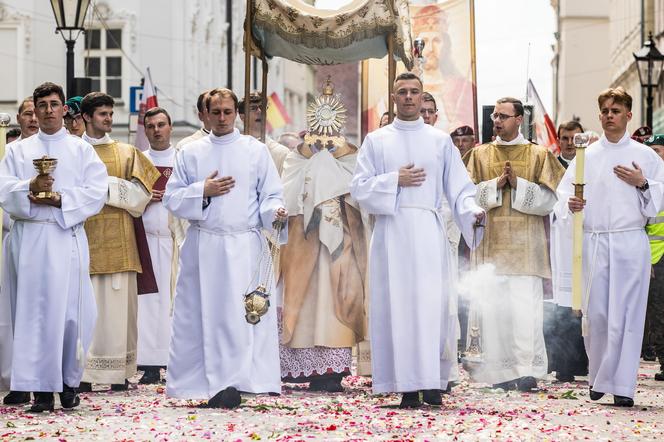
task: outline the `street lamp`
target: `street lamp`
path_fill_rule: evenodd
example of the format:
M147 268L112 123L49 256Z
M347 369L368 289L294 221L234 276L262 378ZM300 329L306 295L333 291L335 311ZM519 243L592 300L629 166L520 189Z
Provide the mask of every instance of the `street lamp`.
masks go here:
M664 57L657 48L652 38L652 33L649 33L648 40L645 42L643 47L633 54L636 61L639 78L642 88L647 88L647 120L646 125L651 128L653 124L652 106L653 104L653 88L658 87L660 76L664 62Z
M60 33L64 39L67 49L66 67L67 87L67 96L70 97L74 92L74 47L76 40L82 31L84 33L84 21L91 0L50 0L57 26L55 31Z

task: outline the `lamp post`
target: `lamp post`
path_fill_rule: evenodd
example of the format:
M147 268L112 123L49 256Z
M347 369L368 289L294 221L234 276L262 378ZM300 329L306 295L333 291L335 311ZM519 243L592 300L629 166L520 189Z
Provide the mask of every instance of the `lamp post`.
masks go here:
M652 33L649 33L648 39L642 48L633 53L637 65L637 69L641 86L647 89L646 125L651 128L653 124L653 88L658 87L660 76L664 62L664 57L657 48L652 37Z
M91 0L50 0L57 26L55 31L61 34L65 42L67 50L66 72L67 82L66 81L67 96L70 97L74 92L74 47L76 40L82 31L84 33L84 20Z

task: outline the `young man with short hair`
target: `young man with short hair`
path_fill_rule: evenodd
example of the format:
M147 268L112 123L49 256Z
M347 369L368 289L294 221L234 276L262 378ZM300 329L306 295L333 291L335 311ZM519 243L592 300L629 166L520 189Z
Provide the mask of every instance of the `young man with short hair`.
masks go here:
M551 277L549 256L547 246L548 240L543 217L549 215L557 200L555 190L565 170L549 150L527 141L519 130L524 117L524 107L520 100L508 97L497 100L492 117L497 136L494 142L475 147L464 158L472 180L478 185L477 203L488 212L487 229L490 234L471 257L481 263L489 263L495 266L497 275L504 276L505 286L499 293L481 293L481 330L484 361L483 369L473 378L506 390L517 389L528 393L537 387L537 379L546 376L548 370L543 331L543 280Z
M36 88L33 95L39 130L38 134L16 142L9 147L0 165L0 206L14 218L14 225L8 236L3 263L3 292L8 290L11 300L11 321L14 325L11 373L11 389L14 393L34 391L35 399L30 412L54 411L54 392L59 392L62 408L78 407L80 401L76 392L82 375L86 355L92 336L96 313L93 289L88 271L89 267L88 243L83 223L102 209L108 188L106 169L89 144L68 134L63 127L63 117L67 110L62 88L52 83L44 83ZM36 174L32 161L51 157L57 160L56 168L48 174ZM29 392L18 394L12 404L29 402Z
M607 393L613 394L615 406L633 407L648 296L651 253L645 228L648 218L657 216L664 203L664 162L651 148L631 139L626 129L631 117L632 98L622 87L604 90L598 97L599 117L605 135L586 149L586 157L584 201L574 195L576 161L571 163L557 190L559 197L555 210L556 216L565 219L582 210L584 214L584 273L587 277L582 306L584 339L589 361L590 400L597 400Z
M166 110L160 107L155 107L146 111L144 118L145 133L150 145L150 149L143 153L155 166L160 174L153 187L151 200L142 216L153 269L155 274L158 289L155 293L144 294L138 297L138 352L137 357L138 369L144 371L140 384L153 384L161 381L160 369L167 366L172 318L171 313L173 294L172 282L175 278L177 267L177 248L174 248L174 239L169 227L169 214L162 201L166 184L173 171L175 150L171 143L172 122L170 116Z
M449 307L455 286L449 279L451 251L438 211L444 198L451 202L455 218L467 241L472 244L475 223L484 219L484 212L475 202L475 188L449 135L426 124L420 116L422 96L422 81L411 72L398 75L393 85L393 95L397 110L395 120L389 125L368 134L359 153L351 188L351 195L365 211L375 216L376 220L372 238L369 262L370 288L370 328L373 386L374 393L402 392L401 408L421 407L420 391L425 402L434 405L442 405L441 391L446 389L452 362L456 364L456 346L450 337L456 334L456 325ZM481 239L481 232L475 240Z
M177 152L173 174L168 181L163 199L165 207L173 214L190 222L181 250L180 269L177 281L167 381L167 395L174 397L192 399L208 399L208 407L235 408L241 403L240 391L250 393L279 393L281 389L277 322L274 302L257 324L248 323L245 317L244 297L268 277L271 264L266 256L266 241L260 229L272 230L273 220L286 222L288 214L282 206L282 185L275 166L266 146L251 136L242 135L234 126L238 110L238 99L232 91L222 88L211 91L206 100L211 130L209 136L190 143ZM286 242L287 224L282 231L280 241ZM267 290L274 282L269 280Z
M111 139L114 100L111 96L100 92L93 92L86 95L81 102L81 111L86 124L86 131L82 138L93 146L97 154L106 166L108 173L108 194L106 203L99 214L87 220L85 228L90 240L90 272L98 307L98 320L83 380L82 389L91 390L91 384L110 384L113 391L127 390L128 379L136 373L138 274L144 271L135 223L133 219L141 216L152 196L152 187L160 174L148 159L135 147Z

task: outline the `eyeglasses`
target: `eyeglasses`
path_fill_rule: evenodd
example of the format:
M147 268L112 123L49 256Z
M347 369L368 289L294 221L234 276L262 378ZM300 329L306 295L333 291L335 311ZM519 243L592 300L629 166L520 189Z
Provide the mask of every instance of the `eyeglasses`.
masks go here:
M420 109L420 114L422 115L429 114L433 115L436 114L437 111L433 109Z
M509 115L501 113L492 113L490 116L491 120L494 121L504 121L510 118L515 117L517 116L515 115Z

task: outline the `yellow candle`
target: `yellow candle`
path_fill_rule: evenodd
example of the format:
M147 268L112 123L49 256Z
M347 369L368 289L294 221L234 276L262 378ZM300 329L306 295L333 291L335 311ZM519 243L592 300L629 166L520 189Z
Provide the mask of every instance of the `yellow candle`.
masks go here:
M572 283L572 310L581 310L582 305L583 275L583 224L584 220L583 211L574 213L573 226L573 260ZM584 171L585 161L585 146L576 148L576 170L575 178L576 182L575 191L575 196L583 198Z

